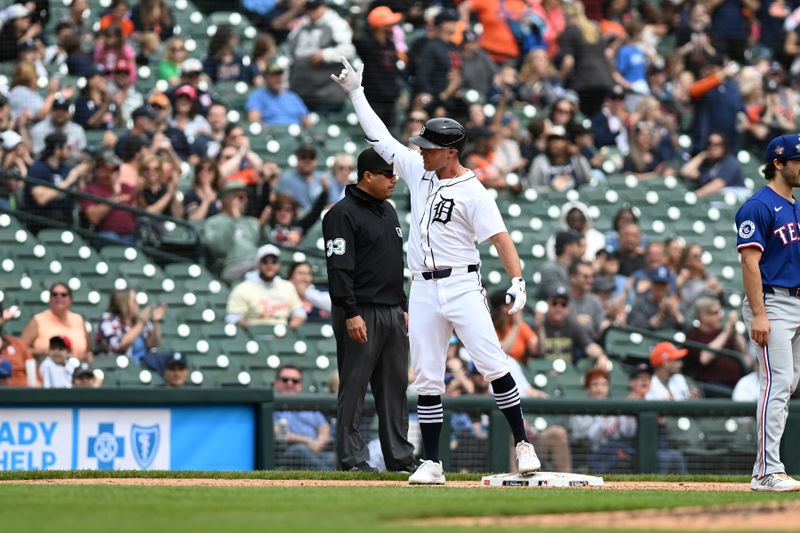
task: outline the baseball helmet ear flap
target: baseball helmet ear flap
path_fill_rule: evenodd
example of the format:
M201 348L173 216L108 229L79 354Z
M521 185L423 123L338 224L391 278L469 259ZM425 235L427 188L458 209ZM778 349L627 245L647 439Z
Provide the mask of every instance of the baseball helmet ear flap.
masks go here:
M427 121L418 135L410 137L409 141L423 148L434 149L452 148L457 150L461 154L466 143L466 132L464 126L455 120L448 118L434 118Z

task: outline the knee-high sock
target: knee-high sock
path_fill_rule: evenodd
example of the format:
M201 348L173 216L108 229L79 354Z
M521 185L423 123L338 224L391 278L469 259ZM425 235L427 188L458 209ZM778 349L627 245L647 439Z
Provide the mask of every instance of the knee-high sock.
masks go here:
M500 378L496 379L491 382L493 392L497 404L505 416L508 422L514 437L515 443L522 441L527 441L522 412L520 404L520 396L515 381L509 372Z
M440 395L433 396L421 395L418 398L418 415L425 453L425 458L437 462L439 461L439 442L440 434L443 422L443 408Z

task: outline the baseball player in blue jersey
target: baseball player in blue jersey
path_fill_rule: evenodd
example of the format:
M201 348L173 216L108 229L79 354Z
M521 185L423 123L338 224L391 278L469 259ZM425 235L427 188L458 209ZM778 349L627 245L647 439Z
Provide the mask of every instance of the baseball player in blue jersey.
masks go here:
M768 183L743 204L736 215L737 247L740 254L746 298L743 307L743 317L753 340L760 348L760 363L758 371L760 390L757 412L758 450L750 486L753 491L800 491L800 482L788 476L780 459L780 444L788 415L789 401L800 381L800 206L793 196L793 188L800 187L800 134L788 134L774 138L767 147L764 175Z

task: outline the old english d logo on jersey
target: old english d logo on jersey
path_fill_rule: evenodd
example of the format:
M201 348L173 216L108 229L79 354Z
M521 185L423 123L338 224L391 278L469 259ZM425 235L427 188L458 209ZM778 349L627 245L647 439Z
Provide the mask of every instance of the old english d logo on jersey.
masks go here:
M446 224L451 220L453 211L455 206L455 203L453 199L448 199L441 195L441 199L434 207L433 212L432 221Z

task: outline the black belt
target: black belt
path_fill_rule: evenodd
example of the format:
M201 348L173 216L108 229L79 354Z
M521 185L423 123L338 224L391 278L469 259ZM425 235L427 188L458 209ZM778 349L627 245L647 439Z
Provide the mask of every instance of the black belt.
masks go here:
M800 298L800 286L792 287L780 287L766 286L766 285L762 287L765 294L775 294L775 288L780 289L783 291L787 291L789 296L797 298Z
M446 278L450 276L452 272L452 268L443 269L434 271L429 271L421 272L422 277L426 280L439 279ZM478 264L474 264L467 266L467 272L476 272L480 269Z

